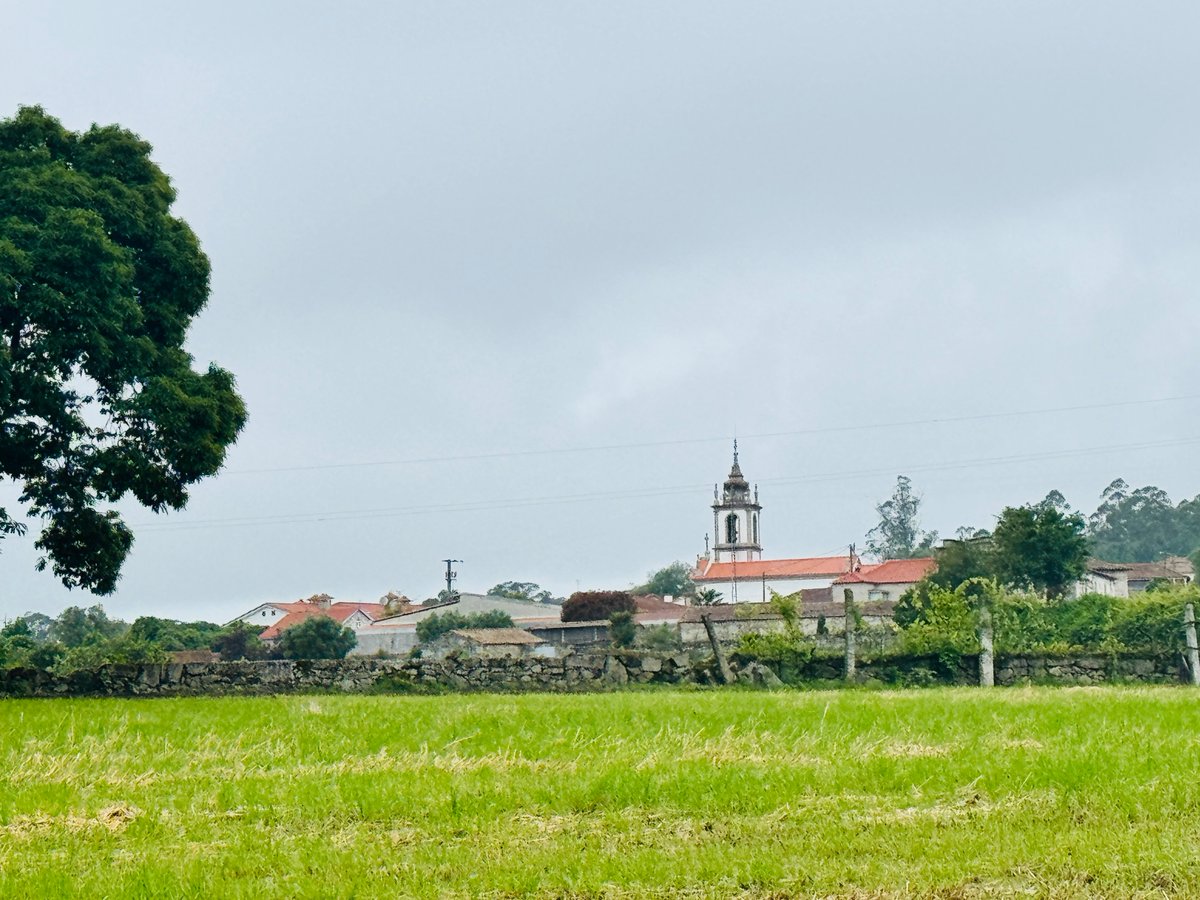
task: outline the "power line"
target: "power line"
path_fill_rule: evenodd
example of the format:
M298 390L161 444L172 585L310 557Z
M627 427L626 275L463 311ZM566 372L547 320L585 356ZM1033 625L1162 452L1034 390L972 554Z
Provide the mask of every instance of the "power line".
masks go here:
M718 436L560 448L546 448L382 460L225 470L226 475L244 475L377 467L557 455L727 442L730 437ZM1200 399L1200 393L1167 397L1082 405L889 422L873 422L742 435L743 439L765 439L947 424L1120 408Z
M205 528L284 525L328 521L352 521L394 517L417 513L470 512L604 500L635 499L677 495L707 490L708 483L653 488L537 497L528 497L395 507L223 518L187 522L151 521L132 526L140 532L201 529ZM885 467L759 479L760 484L787 485L828 482L893 474L897 472L932 472L1078 457L1108 453L1200 444L1200 436L1186 438L969 459L938 463Z

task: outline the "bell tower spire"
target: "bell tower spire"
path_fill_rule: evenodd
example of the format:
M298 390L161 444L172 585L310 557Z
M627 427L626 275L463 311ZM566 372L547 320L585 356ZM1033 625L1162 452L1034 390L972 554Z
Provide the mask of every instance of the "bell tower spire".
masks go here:
M715 543L713 549L716 562L737 561L747 561L761 559L762 551L759 534L759 519L761 507L758 501L757 488L752 491L740 468L738 443L735 437L733 447L733 463L729 474L719 494L714 496L713 508Z

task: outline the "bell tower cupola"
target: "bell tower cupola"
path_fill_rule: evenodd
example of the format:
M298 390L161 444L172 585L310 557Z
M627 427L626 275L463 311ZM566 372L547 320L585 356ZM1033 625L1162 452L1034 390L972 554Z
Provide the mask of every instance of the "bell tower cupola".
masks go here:
M759 528L761 507L758 501L757 486L752 490L740 468L737 442L735 438L733 450L733 464L729 475L720 489L714 485L714 501L712 505L714 516L714 531L713 558L715 562L751 561L761 559L762 553Z

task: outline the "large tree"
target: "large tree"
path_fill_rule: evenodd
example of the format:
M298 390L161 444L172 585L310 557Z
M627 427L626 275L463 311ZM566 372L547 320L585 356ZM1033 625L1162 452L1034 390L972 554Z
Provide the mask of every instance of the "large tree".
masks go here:
M649 594L678 596L689 596L695 592L696 587L692 579L692 567L681 561L676 561L650 574L645 584L634 588L634 592L640 594Z
M1166 492L1154 485L1132 489L1123 479L1116 479L1105 488L1098 509L1089 517L1088 528L1097 555L1105 559L1128 562L1155 560L1167 555L1188 555L1200 549L1200 496L1174 505Z
M1002 512L992 537L992 563L996 577L1003 583L1032 588L1055 598L1062 597L1084 574L1089 549L1083 518L1077 514L1065 514L1054 506L1042 503L1034 506L1009 507Z
M0 475L21 484L25 514L41 520L39 569L49 566L65 585L106 593L113 590L134 536L116 512L105 507L129 495L156 512L185 506L188 486L218 471L247 417L230 373L214 365L199 373L183 346L189 324L205 305L209 292L209 263L190 227L170 212L176 194L166 174L150 159L151 145L119 126L93 126L82 134L69 131L39 107L27 107L0 123ZM26 525L5 510L0 510L0 534L23 534Z
M883 559L901 559L929 553L937 539L937 532L921 532L919 525L919 513L921 498L912 488L910 478L902 475L898 478L892 497L876 506L881 521L867 534L867 550Z

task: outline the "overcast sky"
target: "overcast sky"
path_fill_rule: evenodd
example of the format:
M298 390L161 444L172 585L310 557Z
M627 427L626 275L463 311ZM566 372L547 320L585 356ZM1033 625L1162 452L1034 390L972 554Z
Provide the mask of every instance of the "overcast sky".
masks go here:
M447 3L2 3L0 118L37 103L75 129L116 122L149 139L213 265L212 295L188 342L200 365L214 360L235 372L251 417L222 474L195 487L188 510L162 517L131 507L137 540L117 593L101 600L111 614L226 620L258 603L323 593L369 601L394 588L418 600L437 592L443 557L462 558L460 589L482 590L503 579L534 580L556 592L629 585L672 559L694 560L711 525L711 484L727 474L735 430L746 477L760 484L766 556L826 555L862 538L901 472L924 494L923 525L948 533L1058 489L1087 513L1113 477L1163 486L1176 500L1200 493L1200 115L1200 5L1181 3ZM0 546L0 617L96 601L35 570L31 536Z

